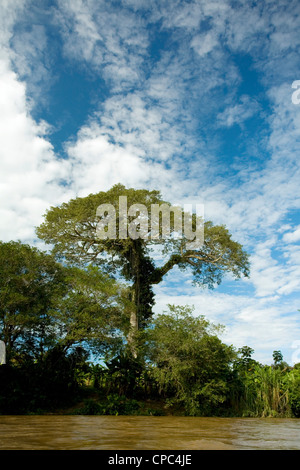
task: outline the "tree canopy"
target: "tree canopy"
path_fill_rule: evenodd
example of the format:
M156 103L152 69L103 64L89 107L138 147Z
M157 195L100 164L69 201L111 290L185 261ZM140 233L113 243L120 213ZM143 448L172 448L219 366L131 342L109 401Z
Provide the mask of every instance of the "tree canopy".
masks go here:
M128 298L127 288L94 266L89 266L84 269L66 266L56 261L53 256L21 242L0 243L0 337L5 343L7 360L10 361L12 357L17 357L20 351L28 356L36 359L43 356L55 346L65 351L84 342L91 347L95 346L98 352L107 346L109 348L118 347L128 330L128 319L130 315L131 303Z
M154 299L152 286L161 282L166 274L175 266L182 270L190 269L195 284L212 288L221 283L225 274L229 273L236 278L249 275L249 262L247 254L239 243L233 240L227 228L222 225L215 225L210 221L204 222L204 242L200 247L190 249L186 237L153 238L140 236L137 228L134 237L127 236L102 239L97 236L97 226L99 222L97 211L99 206L109 204L114 207L116 232L119 233L124 224L119 205L120 197L126 197L127 205L135 208L135 214L131 212L128 218L128 226L136 221L136 214L140 214L142 205L147 209L145 225L151 233L151 205L166 205L171 208L171 203L162 200L160 192L141 189L126 188L118 183L108 191L72 199L58 207L50 207L44 217L44 221L37 229L37 236L53 247L52 253L57 257L73 265L85 266L91 264L100 266L103 271L122 276L131 285L130 298L135 306L132 310L130 318L131 332L127 340L132 342L137 330L145 327L152 314ZM161 244L164 261L161 266L156 266L151 251L154 245ZM171 234L175 234L174 216L170 211ZM190 214L193 228L198 224L196 215Z
M51 322L49 312L53 308L57 297L63 295L65 289L63 269L51 256L20 242L10 242L6 243L0 242L0 335L6 346L7 358L9 359L13 350L16 351L27 339L27 344L32 343L45 336L42 332L47 332Z
M147 332L148 353L154 376L161 388L168 394L173 392L173 401L185 404L186 411L191 414L203 413L225 401L228 388L228 380L231 375L230 364L236 356L233 347L223 344L218 336L223 329L222 325L213 325L201 315L195 316L192 308L188 306L184 307L169 305L168 311L158 315Z

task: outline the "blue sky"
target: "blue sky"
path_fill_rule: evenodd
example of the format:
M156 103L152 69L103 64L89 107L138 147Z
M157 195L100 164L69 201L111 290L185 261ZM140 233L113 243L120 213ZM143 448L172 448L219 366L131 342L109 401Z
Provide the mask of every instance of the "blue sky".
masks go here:
M204 204L205 218L225 225L251 255L251 278L234 281L229 278L213 292L192 287L190 277L174 270L157 289L156 312L164 310L167 303L195 305L195 312L227 327L222 339L237 347L247 345L255 349L255 358L266 363L272 362L272 351L281 350L287 363L300 362L300 222L299 157L300 105L292 101L293 82L300 79L300 3L291 0L239 1L130 0L124 1L80 0L33 1L25 0L2 0L0 7L0 191L1 239L21 241L42 246L35 236L35 226L39 225L47 208L67 201L71 198L109 189L114 184L120 182L128 187L158 189L166 199L175 204L195 203Z

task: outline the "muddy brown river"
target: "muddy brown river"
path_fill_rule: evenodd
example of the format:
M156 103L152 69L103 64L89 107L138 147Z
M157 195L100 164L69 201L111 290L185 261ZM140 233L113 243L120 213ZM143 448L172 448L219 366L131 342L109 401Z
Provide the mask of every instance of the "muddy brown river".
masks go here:
M86 416L0 416L0 450L7 450L227 450L300 450L300 420L296 419L211 418L183 417Z

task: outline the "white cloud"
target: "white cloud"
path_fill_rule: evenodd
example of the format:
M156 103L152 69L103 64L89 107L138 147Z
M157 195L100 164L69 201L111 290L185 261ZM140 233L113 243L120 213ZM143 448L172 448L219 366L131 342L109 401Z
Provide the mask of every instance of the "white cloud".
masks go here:
M30 95L32 107L36 103L47 105L46 99L48 91L55 79L55 72L51 71L51 54L49 53L50 47L44 25L33 25L29 31L19 31L12 37L11 42L12 46L10 52L10 57L13 68L17 72L19 79L26 82L26 89L27 101Z
M216 36L217 35L210 32L209 33L200 35L194 36L191 42L191 45L199 55L200 56L204 56L213 50L216 45L218 44L218 40Z
M115 92L136 86L143 77L143 64L145 59L144 55L149 43L148 36L143 20L132 13L129 9L121 8L117 11L109 3L102 1L89 0L85 2L81 0L58 0L58 7L56 11L56 20L61 29L64 42L64 50L66 57L81 61L88 64L88 68L92 67L96 73L101 73L103 77Z
M40 223L42 214L50 204L59 202L66 192L60 184L62 179L67 178L68 162L59 161L54 154L52 146L45 136L47 126L44 122L38 123L34 121L30 115L30 109L26 94L26 86L12 70L8 42L11 36L11 30L18 13L17 6L5 3L7 17L12 19L6 26L6 34L2 33L2 43L0 47L0 106L1 110L0 119L0 172L1 176L0 195L1 204L0 213L2 230L1 235L1 240L21 239L30 242L34 237L34 227Z
M15 0L13 4L10 0L2 0L1 5L2 14L0 16L0 43L2 47L8 47L8 43L11 38L12 34L12 29L16 20L17 20L18 16L23 14L25 5L27 0Z
M242 96L240 99L241 102L232 106L228 106L224 111L217 116L217 121L220 126L230 127L235 124L241 125L244 121L250 118L259 111L260 107L256 101L252 99L252 100L247 96Z
M73 145L68 145L68 152L72 165L72 170L73 186L78 196L99 192L99 190L107 190L114 184L121 182L128 186L135 186L138 182L143 184L143 180L147 180L147 173L139 156L129 151L118 145L114 145L108 141L107 137L101 133L101 129L94 125L92 128L82 128L79 134L77 142ZM134 168L134 173L131 169Z
M298 226L294 231L285 233L283 237L283 240L288 243L294 243L298 241L300 241L300 226Z

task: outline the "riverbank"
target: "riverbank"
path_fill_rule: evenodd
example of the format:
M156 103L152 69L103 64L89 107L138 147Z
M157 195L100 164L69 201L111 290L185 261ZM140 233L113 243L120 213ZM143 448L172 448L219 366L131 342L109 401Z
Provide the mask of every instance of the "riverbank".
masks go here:
M183 406L169 404L166 400L158 398L154 399L142 399L128 398L114 394L110 394L105 396L96 392L89 392L85 391L79 399L71 404L67 404L63 407L47 409L28 413L31 415L77 415L120 416L176 416L181 417L185 416L185 411Z
M155 369L147 364L134 364L125 358L117 359L106 368L87 363L73 363L69 357L65 358L59 355L49 359L51 368L47 362L39 363L28 362L23 365L1 365L0 370L0 415L36 415L55 414L64 415L68 414L110 416L183 416L275 418L300 418L300 367L264 366L250 361L234 364L231 370L226 370L212 378L206 376L190 377L184 368L177 371L180 378L166 376L162 384L157 374L161 372L161 367Z
M39 409L24 414L24 415L59 416L70 416L75 415L80 416L139 416L174 417L188 417L185 409L184 404L173 404L169 401L160 397L150 398L128 398L123 395L111 394L106 395L99 391L84 389L78 397L71 403L65 403L64 406ZM297 420L297 418L291 414L282 415L272 412L265 414L259 416L245 410L241 413L230 408L226 409L219 409L219 412L211 415L199 414L194 417L234 418L272 418L287 419L292 418Z

